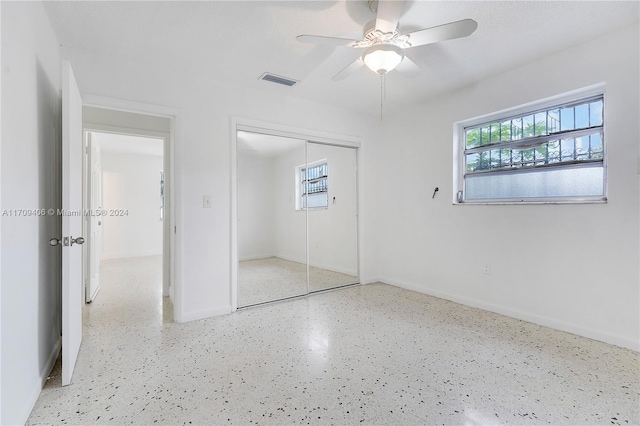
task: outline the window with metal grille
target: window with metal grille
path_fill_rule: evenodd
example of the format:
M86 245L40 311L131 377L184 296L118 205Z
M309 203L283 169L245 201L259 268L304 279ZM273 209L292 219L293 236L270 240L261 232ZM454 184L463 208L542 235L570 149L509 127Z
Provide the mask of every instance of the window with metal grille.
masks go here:
M297 209L316 208L328 208L328 163L324 160L306 165L307 167L301 166L297 167L298 173L298 196Z
M462 159L462 191L458 192L457 202L546 201L578 201L605 200L604 135L604 96L600 94L550 107L530 110L516 115L499 117L463 127L461 144L463 148Z

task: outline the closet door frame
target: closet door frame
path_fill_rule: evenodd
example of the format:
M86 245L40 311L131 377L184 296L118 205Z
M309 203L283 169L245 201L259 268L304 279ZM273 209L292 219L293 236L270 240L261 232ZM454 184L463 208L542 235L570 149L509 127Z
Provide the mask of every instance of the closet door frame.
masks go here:
M231 221L230 268L230 297L229 301L232 311L236 311L238 307L237 295L238 291L238 212L237 205L238 201L237 186L237 131L243 131L305 140L305 152L309 142L355 149L356 159L356 204L357 226L357 266L358 282L361 281L360 249L361 227L359 217L360 194L359 189L359 150L361 146L362 139L358 137L267 122L239 117L232 117L230 125L231 145L231 208L230 217ZM307 239L306 243L307 271L307 290L309 290L308 263L309 259L308 240L308 220L307 222Z

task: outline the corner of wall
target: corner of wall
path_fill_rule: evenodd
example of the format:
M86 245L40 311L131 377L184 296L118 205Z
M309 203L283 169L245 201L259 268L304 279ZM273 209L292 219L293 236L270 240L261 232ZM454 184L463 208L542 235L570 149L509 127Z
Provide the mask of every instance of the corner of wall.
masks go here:
M176 319L176 322L183 323L223 315L231 313L232 309L231 305L225 305L205 310L188 312L184 312L181 319Z

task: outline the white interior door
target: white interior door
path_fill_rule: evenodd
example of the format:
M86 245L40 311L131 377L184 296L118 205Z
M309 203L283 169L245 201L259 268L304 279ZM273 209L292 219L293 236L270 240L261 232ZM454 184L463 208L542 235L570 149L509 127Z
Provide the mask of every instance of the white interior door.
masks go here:
M103 217L98 214L102 208L101 156L100 145L93 139L90 131L87 136L88 144L88 166L89 208L92 213L87 216L88 222L88 269L89 277L86 292L86 302L93 302L99 290L99 274L102 243L102 225Z
M81 237L82 229L82 168L83 153L82 132L82 101L70 63L65 60L62 65L62 208L64 213L62 217L62 386L70 384L82 339L82 306L84 301L82 279L82 250L80 245L84 241Z

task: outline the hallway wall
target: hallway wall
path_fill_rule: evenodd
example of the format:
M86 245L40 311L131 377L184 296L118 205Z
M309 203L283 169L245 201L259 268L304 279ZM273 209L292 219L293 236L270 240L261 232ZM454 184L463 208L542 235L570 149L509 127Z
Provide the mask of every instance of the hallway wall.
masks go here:
M109 259L158 255L162 255L162 229L163 223L160 219L160 172L163 168L163 157L128 153L102 152L102 160L103 208L108 212L119 212L115 214L107 214L103 220L103 232L102 259Z

